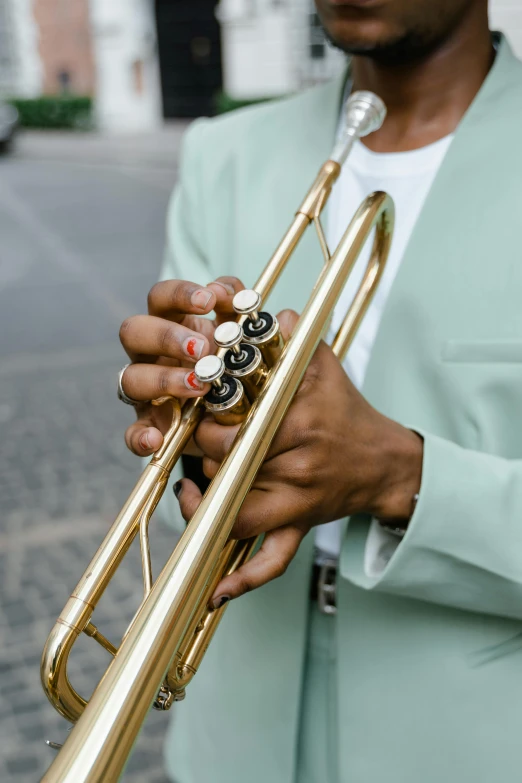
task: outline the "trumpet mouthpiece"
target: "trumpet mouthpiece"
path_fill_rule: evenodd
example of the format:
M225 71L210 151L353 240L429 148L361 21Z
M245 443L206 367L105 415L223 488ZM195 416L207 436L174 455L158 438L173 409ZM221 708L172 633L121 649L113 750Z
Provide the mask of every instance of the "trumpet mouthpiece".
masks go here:
M342 165L346 159L355 141L379 129L383 123L386 116L386 107L383 101L375 94L369 91L358 91L349 96L345 106L344 124L338 141L330 158Z
M382 125L386 116L386 107L383 101L375 94L369 91L357 91L348 98L345 108L345 132L351 135L361 138L379 129Z

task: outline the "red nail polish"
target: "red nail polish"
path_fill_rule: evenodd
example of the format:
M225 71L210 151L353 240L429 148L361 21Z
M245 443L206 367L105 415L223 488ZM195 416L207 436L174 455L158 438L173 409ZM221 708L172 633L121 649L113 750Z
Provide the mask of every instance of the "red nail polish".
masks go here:
M197 340L194 338L192 338L188 340L186 347L187 352L190 356L194 357L196 356Z
M199 390L203 389L200 383L197 379L196 375L194 371L192 371L185 376L184 380L187 387L194 390Z

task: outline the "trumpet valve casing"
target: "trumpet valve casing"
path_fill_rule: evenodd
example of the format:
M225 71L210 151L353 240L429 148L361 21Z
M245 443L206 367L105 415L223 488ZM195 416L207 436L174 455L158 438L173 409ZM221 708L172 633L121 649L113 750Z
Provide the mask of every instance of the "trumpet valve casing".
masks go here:
M218 422L225 425L235 425L240 423L245 419L250 407L243 385L238 379L225 373L225 364L219 356L209 355L199 360L195 367L195 374L200 383L211 383L211 390L204 396L204 404L207 411L213 414Z
M245 342L256 347L260 350L265 363L268 369L272 368L280 358L284 345L277 318L269 313L260 311L261 301L260 295L254 289L246 289L234 295L233 304L234 309L240 315L247 316L242 324L243 330L243 335Z
M242 384L250 401L254 401L260 393L268 374L268 370L258 346L245 342L242 327L238 322L225 322L216 328L214 338L217 345L226 350L223 360L227 374L239 380Z

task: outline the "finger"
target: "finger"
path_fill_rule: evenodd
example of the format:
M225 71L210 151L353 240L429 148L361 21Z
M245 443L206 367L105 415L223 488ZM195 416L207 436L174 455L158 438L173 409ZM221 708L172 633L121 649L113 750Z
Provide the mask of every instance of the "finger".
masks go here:
M208 457L204 456L202 462L202 467L204 475L209 479L213 479L217 473L221 464L213 460Z
M210 605L214 608L218 608L228 601L255 589L284 574L289 564L295 555L304 536L302 531L294 527L281 527L267 534L260 548L252 558L233 573L221 580L212 597Z
M193 314L198 315L207 314L213 310L216 302L216 296L214 292L206 287L199 286L195 283L177 280L170 280L157 283L150 291L148 297L148 311L150 315L157 316L171 320L180 320L187 314Z
M170 396L182 399L200 396L204 394L210 389L210 385L200 383L193 370L165 365L143 364L130 364L126 369L121 380L121 385L125 394L133 400L146 401L158 399L164 396Z
M277 316L282 336L285 341L289 338L292 333L299 318L299 316L294 310L287 309L280 312Z
M194 482L189 479L181 479L177 484L175 490L182 515L186 522L189 522L197 509L202 499L202 493Z
M272 477L264 486L263 480L258 478L245 500L232 529L231 537L242 540L285 526L303 527L309 521L309 512L310 496L304 491L287 483L285 475L278 481Z
M150 419L139 420L128 427L125 433L125 442L130 451L139 456L144 457L150 455L159 449L163 442L163 436L160 430L154 426Z
M142 361L151 356L161 356L183 361L190 360L195 362L202 356L210 352L209 340L202 334L191 330L184 326L155 316L138 315L126 319L120 327L120 340L126 352L133 361Z
M239 428L239 425L235 426L224 426L217 423L213 418L209 417L203 420L196 431L194 438L196 444L206 456L217 463L221 463L225 456L229 453Z
M216 315L216 320L218 324L228 320L236 320L237 316L232 305L233 298L237 292L245 289L243 284L237 277L226 277L224 275L206 286L216 294L216 302L214 308Z

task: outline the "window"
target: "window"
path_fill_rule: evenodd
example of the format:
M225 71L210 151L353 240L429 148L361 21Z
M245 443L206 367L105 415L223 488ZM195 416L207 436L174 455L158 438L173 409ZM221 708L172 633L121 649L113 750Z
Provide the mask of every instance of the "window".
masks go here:
M324 59L326 55L326 44L323 29L318 16L317 13L311 13L309 17L310 21L309 30L309 36L310 56L312 60Z

